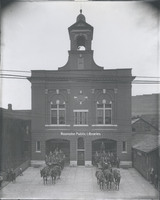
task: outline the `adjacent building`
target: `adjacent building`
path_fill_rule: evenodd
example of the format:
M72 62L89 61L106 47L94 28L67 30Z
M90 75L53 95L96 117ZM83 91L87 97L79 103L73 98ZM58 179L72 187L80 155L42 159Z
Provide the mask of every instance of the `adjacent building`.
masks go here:
M135 134L132 141L133 146L132 151L132 159L133 167L146 178L146 179L150 181L150 172L151 168L153 168L156 174L159 175L159 171L160 163L159 157L160 137L156 136L158 135L144 134Z
M133 134L143 134L148 135L146 134L154 135L158 136L159 129L158 128L155 124L156 123L150 122L148 122L149 118L148 121L146 118L145 120L145 115L143 119L143 117L142 115L141 117L137 117L133 119L132 120L132 130Z
M87 21L81 10L75 23L68 28L70 40L70 47L68 60L66 65L55 70L33 70L31 77L27 79L31 82L32 88L32 149L31 157L32 162L44 160L46 154L58 148L65 152L67 161L72 165L92 165L93 157L96 151L100 151L100 147L103 143L106 151L115 153L122 161L131 162L131 138L132 134L131 123L131 83L134 78L131 73L131 69L105 69L99 66L94 62L92 46L93 34L93 28Z
M13 105L9 104L8 109L0 108L0 123L1 127L0 134L0 139L1 144L0 153L0 171L5 172L9 169L13 168L14 170L26 161L30 161L31 153L31 149L30 151L31 145L31 115L31 111L29 110L12 110L12 106Z
M159 94L144 94L146 95L142 95L132 96L132 116L133 116L150 115L152 115L150 116L157 115L155 116L159 115L159 102L160 104L159 98Z

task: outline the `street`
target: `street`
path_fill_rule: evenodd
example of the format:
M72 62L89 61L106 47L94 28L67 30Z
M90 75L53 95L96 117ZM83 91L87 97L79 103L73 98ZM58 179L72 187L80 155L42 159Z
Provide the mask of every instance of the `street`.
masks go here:
M128 169L120 169L122 178L121 179L120 187L119 191L114 190L106 191L108 190L101 191L98 186L96 180L95 174L96 168L92 167L65 167L62 172L61 179L57 181L55 185L51 185L51 180L48 181L48 185L43 185L43 180L40 176L40 168L29 167L23 174L23 176L18 176L15 183L10 183L0 191L0 198L20 198L24 198L28 199L33 198L41 198L64 199L109 199L158 199L158 193L153 186L142 177L136 170L132 168Z

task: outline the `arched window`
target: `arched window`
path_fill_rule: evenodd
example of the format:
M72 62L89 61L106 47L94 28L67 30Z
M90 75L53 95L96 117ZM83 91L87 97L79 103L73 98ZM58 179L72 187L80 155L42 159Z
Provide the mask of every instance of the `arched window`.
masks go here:
M97 124L112 124L112 104L111 100L110 102L108 102L104 99L101 101L97 101Z
M77 50L85 50L85 37L83 36L78 36L77 39Z
M65 102L61 103L63 102L60 102L60 100L56 100L56 102L55 103L51 102L50 104L51 116L51 124L58 124L56 125L65 124L66 122L66 118L65 120L66 113Z
M79 139L78 137L78 149L84 149L84 140L81 136Z

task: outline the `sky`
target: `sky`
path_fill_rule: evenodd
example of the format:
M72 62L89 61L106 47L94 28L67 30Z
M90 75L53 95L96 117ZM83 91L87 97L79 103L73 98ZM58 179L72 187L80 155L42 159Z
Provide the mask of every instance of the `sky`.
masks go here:
M136 2L132 1L128 2L103 2L75 2L57 1L51 2L51 1L38 2L16 2L3 9L1 16L1 70L1 74L12 74L30 76L32 70L56 70L67 63L68 57L68 50L70 50L70 43L68 31L68 27L75 23L80 9L81 9L86 18L86 22L93 26L94 30L92 46L92 50L94 50L94 59L97 65L101 66L105 69L132 68L132 75L136 76L136 80L158 80L150 77L159 77L159 39L160 35L159 30L160 21L156 10L154 10L142 2ZM0 88L1 92L0 107L7 108L8 104L12 104L13 109L31 109L31 83L26 79L18 79L0 78ZM160 92L157 84L132 84L132 95L150 94ZM26 71L22 72L5 71L6 70ZM142 75L144 78L140 78Z

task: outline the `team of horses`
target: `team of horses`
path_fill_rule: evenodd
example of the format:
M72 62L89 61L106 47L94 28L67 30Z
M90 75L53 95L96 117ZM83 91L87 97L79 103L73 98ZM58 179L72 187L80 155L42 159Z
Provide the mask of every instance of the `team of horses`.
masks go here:
M102 191L103 190L106 188L108 190L119 190L119 188L121 177L120 170L115 168L116 169L107 169L101 170L103 169L98 169L95 174L95 175L97 179L97 183Z
M41 169L40 172L41 177L43 177L43 181L44 185L48 183L49 176L50 178L51 176L51 180L52 184L55 184L56 182L56 180L60 179L61 173L64 167L65 163L65 155L62 151L60 148L60 150L56 149L55 150L54 152L50 152L48 156L47 154L45 157L45 162L46 166Z
M97 183L99 186L101 190L107 189L108 190L119 190L119 188L121 177L120 170L114 166L112 168L112 164L108 161L109 162L104 162L104 159L100 159L100 160L101 161L96 163L97 169L95 173L95 175L97 179ZM60 179L61 173L64 167L65 157L66 156L59 156L57 160L53 159L51 159L55 162L46 162L46 166L45 166L40 170L40 174L42 178L43 176L43 181L44 185L49 183L48 182L49 178L51 178L51 183L54 184L56 183L56 180ZM50 158L53 158L53 155L51 155L52 157Z
M55 184L56 182L56 180L60 179L62 169L63 169L61 165L57 163L55 164L53 164L49 166L50 165L45 166L44 168L40 170L40 174L42 178L43 176L43 181L44 185L48 183L49 176L50 178L51 176L51 180L52 184Z

